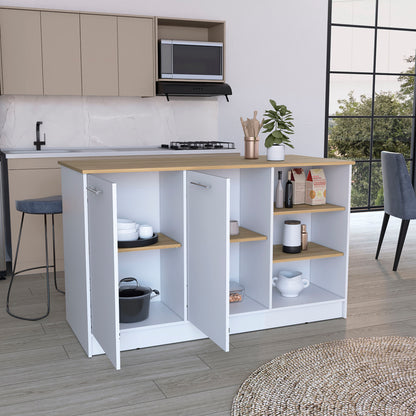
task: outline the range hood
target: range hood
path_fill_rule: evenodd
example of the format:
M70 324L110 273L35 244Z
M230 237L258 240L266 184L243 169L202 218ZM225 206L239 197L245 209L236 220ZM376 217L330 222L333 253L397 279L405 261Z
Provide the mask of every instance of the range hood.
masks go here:
M169 96L178 96L201 97L206 97L224 95L229 102L228 95L232 95L231 87L227 83L205 82L187 82L165 81L160 81L156 83L156 95L161 96L165 96L169 102Z

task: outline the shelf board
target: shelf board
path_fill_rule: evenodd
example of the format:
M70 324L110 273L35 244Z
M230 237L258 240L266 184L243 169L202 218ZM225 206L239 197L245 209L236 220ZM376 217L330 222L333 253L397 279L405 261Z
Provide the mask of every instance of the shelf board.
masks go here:
M273 263L287 262L305 260L317 259L342 256L345 255L341 252L312 242L308 242L308 249L299 253L294 254L284 253L282 250L282 245L273 245Z
M230 303L229 311L230 315L240 314L244 313L248 313L267 310L267 308L246 295L245 295L242 301L238 302Z
M346 300L341 297L318 286L311 283L309 287L305 288L298 296L293 298L283 297L275 287L273 287L272 304L272 309L279 308L286 308L304 306L312 304L327 302L341 301Z
M120 331L129 330L156 325L160 325L179 322L182 322L183 320L161 301L151 301L149 307L149 315L147 319L143 321L131 323L120 323Z
M300 214L305 213L316 213L325 212L344 211L345 207L332 204L313 205L303 204L298 204L293 206L293 208L274 208L274 215Z
M154 250L174 248L182 247L180 243L172 239L161 233L158 233L158 242L154 244L142 247L123 248L119 248L117 252L130 252L135 251Z
M267 240L267 236L258 233L247 229L243 227L239 227L239 234L237 235L230 235L230 242L233 243L241 242L256 241Z

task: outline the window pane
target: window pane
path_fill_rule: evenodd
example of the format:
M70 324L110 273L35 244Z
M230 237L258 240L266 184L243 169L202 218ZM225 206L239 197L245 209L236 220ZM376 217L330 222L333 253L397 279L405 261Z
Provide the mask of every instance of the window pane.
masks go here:
M371 119L365 118L333 118L329 119L328 134L328 157L355 159L368 159L370 154Z
M359 1L353 0L332 0L332 22L335 23L354 24L359 25L369 25L374 26L375 22L375 0L363 0Z
M402 153L406 158L410 158L411 144L412 119L408 118L404 119L394 118L389 118L381 119L377 118L374 120L373 141L373 159L380 159L382 150Z
M369 179L369 162L356 162L356 164L352 166L352 178L351 201L351 208L363 207L367 207L368 203Z
M384 202L383 193L383 186L381 166L381 162L373 162L371 166L371 187L370 206L374 207L377 206L383 206Z
M401 31L393 30L379 30L377 40L377 60L376 71L386 73L399 73L403 72L410 73L415 73L414 59L416 47L416 32Z
M411 116L413 113L413 94L415 77L411 76L386 76L376 76L375 89L376 93L375 100L375 115L380 116L392 116L400 115Z
M330 79L329 115L339 114L344 115L358 114L363 115L371 115L372 75L340 74L331 74ZM361 95L365 96L362 105L359 106L359 112L353 108L361 101ZM367 101L368 96L370 101L369 106ZM368 113L368 107L370 110Z
M415 28L416 1L412 0L379 0L378 25L380 26L384 26L402 28Z
M339 27L333 26L331 34L331 71L366 72L373 72L374 41L374 29Z

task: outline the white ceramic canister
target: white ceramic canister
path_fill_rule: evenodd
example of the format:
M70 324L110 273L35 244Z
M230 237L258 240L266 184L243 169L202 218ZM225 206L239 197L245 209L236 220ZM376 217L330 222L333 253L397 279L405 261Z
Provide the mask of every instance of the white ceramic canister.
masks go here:
M292 254L301 252L301 222L298 220L287 220L284 222L283 233L283 252Z

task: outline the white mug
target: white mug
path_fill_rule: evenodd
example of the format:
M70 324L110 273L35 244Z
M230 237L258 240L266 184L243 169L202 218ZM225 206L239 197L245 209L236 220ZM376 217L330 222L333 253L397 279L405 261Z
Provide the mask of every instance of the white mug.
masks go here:
M139 232L140 238L144 239L148 239L152 237L153 237L153 229L151 225L146 224L142 224L139 228Z

